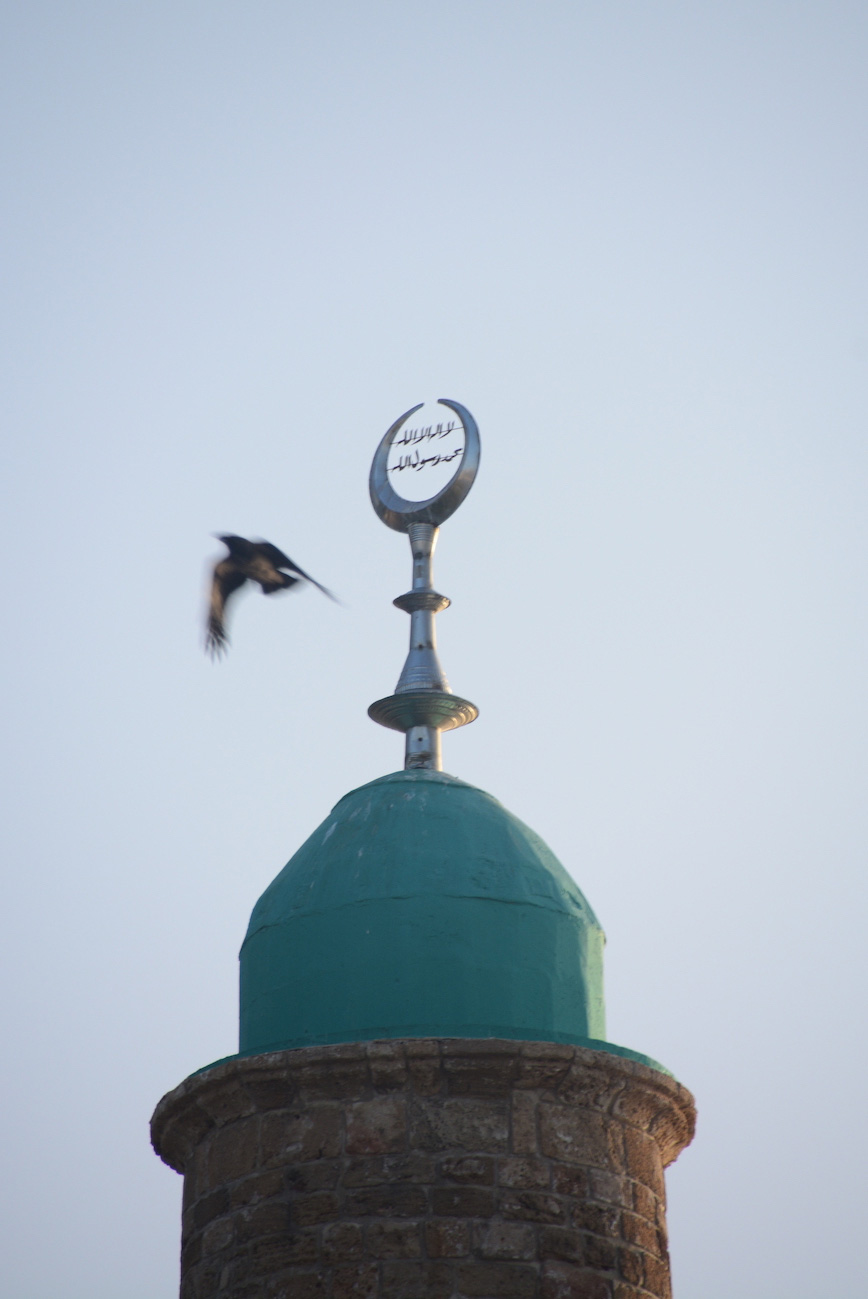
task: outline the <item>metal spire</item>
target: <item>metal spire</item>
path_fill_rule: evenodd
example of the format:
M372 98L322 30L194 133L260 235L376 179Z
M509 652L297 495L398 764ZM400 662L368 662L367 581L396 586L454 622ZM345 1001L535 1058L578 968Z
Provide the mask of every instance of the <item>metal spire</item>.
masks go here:
M409 535L413 564L412 590L392 601L396 606L410 614L410 648L394 694L370 705L368 715L379 724L406 733L405 769L420 768L442 770L440 732L464 726L479 716L476 706L451 691L436 650L435 614L449 607L450 600L433 588L432 559L441 523L457 509L469 491L478 470L480 451L478 428L469 411L458 403L442 398L439 403L459 415L464 444L444 454L433 448L432 454L419 456L419 448L431 450L431 440L444 436L439 425L416 430L405 430L400 442L414 450L389 467L390 451L398 433L420 405L406 412L386 433L375 455L370 474L370 495L376 513L388 526ZM457 469L444 488L426 500L413 502L398 496L387 476L397 468L421 472L460 455ZM453 423L449 431L454 432L459 427Z

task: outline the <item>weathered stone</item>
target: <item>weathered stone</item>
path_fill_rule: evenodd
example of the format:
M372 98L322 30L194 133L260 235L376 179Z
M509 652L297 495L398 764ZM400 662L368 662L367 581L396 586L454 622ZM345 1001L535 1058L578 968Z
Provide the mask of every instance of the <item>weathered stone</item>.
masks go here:
M663 1166L660 1152L652 1138L633 1128L627 1128L623 1134L625 1145L627 1168L633 1178L642 1182L657 1195L662 1198L663 1193Z
M564 1045L419 1040L410 1042L308 1048L227 1062L189 1081L161 1102L154 1120L154 1142L185 1171L182 1299L560 1299L670 1299L662 1175L664 1156L693 1129L690 1099L677 1083L634 1062ZM210 1110L198 1106L197 1089L208 1085ZM245 1095L258 1112L238 1114Z
M551 1179L551 1165L549 1161L531 1157L515 1157L501 1160L498 1165L498 1184L505 1187L525 1189L549 1187Z
M461 1295L473 1299L537 1299L539 1292L539 1274L537 1268L525 1263L464 1263L457 1265L458 1288Z
M597 1203L579 1202L572 1207L572 1223L577 1227L601 1236L616 1238L621 1234L621 1210L616 1206Z
M508 1118L506 1105L474 1098L462 1099L453 1098L445 1101L432 1101L416 1100L410 1111L410 1144L412 1148L434 1151L443 1151L456 1148L494 1154L506 1152L508 1139Z
M213 1219L227 1212L230 1207L230 1196L227 1187L221 1186L215 1191L205 1196L194 1204L192 1208L192 1221L195 1228L200 1229L204 1227Z
M323 1261L328 1264L360 1258L363 1253L363 1241L361 1225L354 1223L335 1222L325 1225L322 1234L322 1251Z
M537 1258L537 1246L535 1229L526 1223L491 1221L477 1225L474 1234L475 1249L481 1258L492 1260L517 1260L528 1261Z
M324 1277L318 1272L300 1272L294 1269L292 1272L270 1277L264 1284L264 1293L267 1299L326 1299L326 1283ZM259 1283L258 1293L263 1294L263 1286ZM252 1294L258 1294L255 1287ZM231 1299L236 1299L234 1293Z
M264 1115L261 1120L262 1161L265 1167L278 1166L286 1167L295 1163L337 1157L341 1151L341 1133L343 1113L338 1105L316 1105L306 1109L295 1109Z
M340 1267L335 1269L332 1282L332 1299L373 1299L378 1290L378 1270L375 1264L364 1263L357 1265Z
M608 1169L612 1168L612 1149L609 1137L610 1125L603 1116L593 1111L560 1104L542 1103L539 1108L540 1148L544 1155L570 1163Z
M565 1223L567 1218L566 1204L560 1197L542 1192L530 1191L507 1191L501 1194L499 1202L500 1212L504 1218L540 1223Z
M238 1240L242 1243L262 1237L286 1233L290 1228L290 1208L288 1202L281 1200L270 1200L251 1209L244 1209L235 1213L233 1220Z
M258 1144L260 1119L253 1116L217 1130L210 1143L210 1155L208 1163L208 1174L210 1187L217 1188L237 1180L258 1170Z
M385 1185L346 1192L344 1207L347 1216L354 1218L373 1216L392 1217L424 1217L428 1211L427 1196L421 1187L413 1185Z
M285 1174L283 1169L275 1169L262 1173L256 1173L232 1185L229 1192L232 1208L256 1202L264 1198L269 1198L280 1195L284 1189L285 1183Z
M631 1181L621 1175L598 1170L589 1170L588 1174L589 1188L588 1194L591 1199L598 1200L630 1208L633 1203L633 1194Z
M337 1160L320 1160L291 1166L284 1174L285 1184L288 1190L301 1193L325 1190L334 1190L337 1186L343 1170L342 1162Z
M431 1193L431 1207L435 1215L449 1217L488 1217L494 1212L494 1196L491 1190L480 1187L465 1186L435 1188Z
M422 1252L420 1224L403 1221L380 1221L372 1224L367 1229L365 1237L368 1254L378 1259L407 1258L419 1258Z
M659 1253L658 1231L655 1225L650 1224L644 1219L629 1212L624 1212L622 1222L622 1234L625 1241L655 1255Z
M467 1220L442 1218L428 1221L425 1228L425 1237L427 1253L431 1258L450 1258L467 1256L470 1251L470 1225Z
M448 1158L439 1162L438 1169L440 1176L449 1181L461 1184L492 1185L495 1179L495 1164L493 1158L464 1156Z
M309 1226L334 1220L339 1216L339 1200L335 1193L327 1191L297 1196L292 1200L292 1220L299 1227Z
M511 1148L514 1154L535 1155L538 1149L537 1136L537 1102L535 1096L517 1091L512 1097L511 1114Z
M642 1285L644 1278L643 1254L639 1251L631 1248L621 1248L618 1253L618 1265L621 1276L627 1281L636 1285Z
M351 1155L380 1154L402 1150L406 1144L406 1108L403 1096L391 1095L351 1104L347 1113L346 1136L346 1152Z
M612 1299L612 1289L610 1280L582 1268L573 1267L563 1262L544 1264L541 1293L543 1299Z
M452 1265L442 1261L421 1261L392 1261L381 1264L382 1282L381 1296L386 1299L451 1299L454 1289Z

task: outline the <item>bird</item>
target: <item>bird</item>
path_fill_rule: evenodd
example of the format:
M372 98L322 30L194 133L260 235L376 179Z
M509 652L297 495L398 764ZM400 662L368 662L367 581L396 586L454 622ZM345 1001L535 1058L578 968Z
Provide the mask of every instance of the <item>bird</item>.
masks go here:
M236 535L215 535L227 548L228 553L215 564L212 577L206 634L206 650L214 659L225 653L228 647L228 639L225 626L225 610L229 598L249 580L257 582L265 595L292 588L301 580L309 582L331 599L337 601L335 596L303 570L273 544L262 540L252 541Z

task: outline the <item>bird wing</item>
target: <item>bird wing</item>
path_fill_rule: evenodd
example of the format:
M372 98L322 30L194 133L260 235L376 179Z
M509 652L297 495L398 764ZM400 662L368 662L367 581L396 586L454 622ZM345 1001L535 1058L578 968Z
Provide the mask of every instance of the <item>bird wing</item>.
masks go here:
M232 560L228 558L216 563L213 573L210 596L206 636L206 650L214 657L226 652L228 641L225 628L225 609L229 598L247 579Z
M329 598L337 603L341 603L334 594L310 576L293 561L275 546L267 542L258 542L257 546L258 552L278 569L288 569L313 585Z

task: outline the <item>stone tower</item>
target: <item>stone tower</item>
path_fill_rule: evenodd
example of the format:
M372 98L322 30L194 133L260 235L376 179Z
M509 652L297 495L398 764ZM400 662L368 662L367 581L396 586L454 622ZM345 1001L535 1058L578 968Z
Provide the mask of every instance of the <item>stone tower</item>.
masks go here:
M151 1121L154 1147L184 1178L180 1299L663 1299L670 1294L663 1172L693 1136L695 1113L691 1095L652 1059L605 1041L601 927L581 892L542 840L486 793L439 771L439 732L477 715L467 700L442 701L450 691L435 656L432 609L446 607L429 578L437 519L427 535L413 527L414 590L395 602L412 614L427 603L429 620L410 648L427 653L434 680L426 689L423 671L405 672L396 694L372 707L374 717L407 732L406 768L348 793L297 852L255 905L241 953L240 1053L197 1072L161 1100ZM461 418L467 452L475 426L463 406L447 403Z

